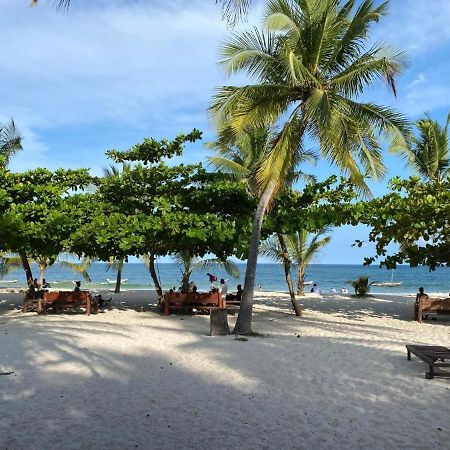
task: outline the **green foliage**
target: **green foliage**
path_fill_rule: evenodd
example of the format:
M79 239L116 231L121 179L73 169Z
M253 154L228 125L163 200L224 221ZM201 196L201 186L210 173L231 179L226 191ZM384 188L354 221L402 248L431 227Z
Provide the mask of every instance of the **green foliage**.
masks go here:
M21 142L22 138L13 120L12 120L7 124L0 124L0 165L6 166L9 162L10 157L18 151L22 149Z
M338 181L334 175L321 182L307 184L301 192L290 190L280 193L276 198L273 206L263 225L263 235L268 236L274 233L294 234L300 230L311 233L318 233L325 227L346 224L357 225L363 208L360 203L355 203L357 192L351 183L342 179Z
M127 151L123 151L111 150L107 152L107 155L117 162L132 161L139 161L145 164L160 162L162 158L170 158L181 155L183 151L183 145L188 142L194 142L199 139L201 139L202 134L198 129L193 129L191 133L178 135L174 140L170 141L164 139L159 141L152 138L146 138L142 143L137 144Z
M413 267L420 265L428 266L432 270L439 266L450 264L450 229L449 225L450 209L450 181L447 180L437 184L423 183L416 177L412 177L408 180L394 179L390 182L391 192L383 197L375 199L359 206L364 210L360 220L372 228L368 239L376 244L376 256L365 258L365 263L370 264L376 260L381 258L380 265L391 269L404 262ZM388 246L393 243L399 246L397 251L389 251ZM357 241L356 245L362 246L362 241Z
M450 121L450 113L443 128L428 115L416 122L416 126L418 131L418 136L412 139L409 146L400 136L395 139L390 148L391 151L398 152L402 152L408 164L414 168L425 180L430 182L439 183L446 179L450 174L450 151L448 129Z
M351 281L351 284L355 290L355 294L358 296L366 296L369 291L370 285L373 283L369 283L368 278L367 276L359 276L358 280Z
M348 174L353 183L367 193L365 175L379 180L385 173L379 140L379 135L400 136L407 142L410 136L410 128L404 116L387 107L359 100L369 86L382 79L395 95L396 92L395 78L404 68L404 55L383 45L366 46L371 25L379 21L387 12L387 2L375 7L372 0L363 0L359 6L352 2L306 0L284 1L286 0L267 1L263 17L263 28L232 34L222 49L222 64L229 74L244 72L255 80L254 84L239 86L225 86L217 90L210 107L211 114L216 122L219 134L224 139L232 140L247 129L279 125L279 130L271 143L270 150L258 171L258 181L261 186L270 179L282 181L297 163L301 154L304 134L318 142L322 156Z
M78 255L96 256L107 262L110 258L123 259L130 255L140 256L149 253L158 256L186 252L192 257L201 257L207 253L214 253L223 261L227 255L241 252L240 246L246 241L236 237L248 234L250 213L254 204L247 194L244 185L231 180L222 174L208 173L200 164L168 166L163 160L169 156L175 156L181 154L183 142L192 142L201 132L194 132L186 136L179 137L174 141L146 139L143 144L136 145L130 151L113 153L115 160L122 162L131 160L136 163L120 173L116 172L109 176L96 179L96 192L90 199L73 197L73 201L78 201L75 220L80 224L71 238L70 248ZM149 165L142 164L137 160L142 157Z

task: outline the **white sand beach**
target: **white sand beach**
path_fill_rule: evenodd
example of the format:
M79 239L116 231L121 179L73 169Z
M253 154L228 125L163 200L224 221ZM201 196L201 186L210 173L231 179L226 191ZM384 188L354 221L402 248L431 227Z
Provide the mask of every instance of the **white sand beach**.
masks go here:
M418 323L412 321L414 297L386 295L357 300L349 295L309 295L302 300L305 310L304 318L292 316L287 295L278 293L257 293L253 329L264 336L238 340L233 336L209 338L209 316L162 316L156 313L148 291L122 293L114 298L115 305L121 300L128 310L115 309L88 317L82 314L47 315L23 314L16 309L21 303L22 294L0 293L0 373L13 372L0 377L0 449L215 449L435 449L450 448L450 378L424 379L425 365L416 358L407 362L405 344L412 343L450 346L450 316Z

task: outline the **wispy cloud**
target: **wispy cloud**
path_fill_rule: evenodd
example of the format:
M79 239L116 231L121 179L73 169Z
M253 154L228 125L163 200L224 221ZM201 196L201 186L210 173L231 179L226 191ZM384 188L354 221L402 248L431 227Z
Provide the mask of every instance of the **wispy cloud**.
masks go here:
M0 114L15 117L25 135L24 147L30 153L33 139L32 130L53 129L70 126L115 124L122 127L131 127L146 134L165 135L169 130L173 133L206 124L206 109L213 87L222 83L224 77L217 65L217 49L227 27L220 19L220 9L212 2L204 3L201 9L196 2L184 3L181 9L163 7L154 2L110 2L110 6L91 8L74 7L68 14L58 14L51 7L27 8L26 3L0 0L0 6L3 12L0 18L0 48L2 55L0 62L0 93L2 100ZM40 160L42 156L34 145L35 160Z

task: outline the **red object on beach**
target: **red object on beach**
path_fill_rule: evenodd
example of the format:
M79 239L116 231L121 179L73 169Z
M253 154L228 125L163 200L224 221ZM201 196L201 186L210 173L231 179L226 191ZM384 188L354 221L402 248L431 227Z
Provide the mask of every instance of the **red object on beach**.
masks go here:
M217 276L213 275L214 274L207 273L208 278L209 276L209 281L212 283L217 281L218 277L217 279Z

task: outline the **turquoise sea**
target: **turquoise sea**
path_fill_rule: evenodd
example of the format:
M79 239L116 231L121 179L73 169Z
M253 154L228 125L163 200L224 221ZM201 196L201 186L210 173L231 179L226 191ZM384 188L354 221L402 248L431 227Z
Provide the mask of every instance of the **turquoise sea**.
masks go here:
M400 266L395 271L390 271L376 267L367 267L360 265L338 265L316 264L309 267L307 273L307 280L317 283L321 291L327 292L333 287L338 291L344 286L351 292L352 288L348 281L354 279L363 274L369 276L369 281L393 282L402 282L400 286L393 287L371 286L371 293L415 293L420 286L424 287L426 292L439 293L447 295L450 291L450 268L438 268L434 273L423 267L413 268L406 266ZM257 288L266 291L283 291L287 290L282 266L275 264L259 264L257 270ZM153 289L154 287L147 269L143 263L129 263L124 265L123 278L128 280L122 284L122 290L147 289ZM116 273L106 270L106 264L100 263L91 264L89 272L93 283L82 282L82 287L86 289L113 289ZM73 280L78 280L80 276L56 264L47 269L45 277L50 284L52 288L73 289ZM163 263L156 265L163 289L180 286L181 270L179 265L172 263ZM22 269L7 274L0 282L0 287L24 287L26 282ZM238 283L243 284L245 269L245 264L238 264L242 275L237 279L233 279L222 270L210 270L220 278L227 278L231 291ZM206 290L210 287L206 272L194 270L191 277L200 290ZM33 267L34 277L38 275L37 267ZM295 266L292 274L295 282ZM18 280L14 283L8 282Z

